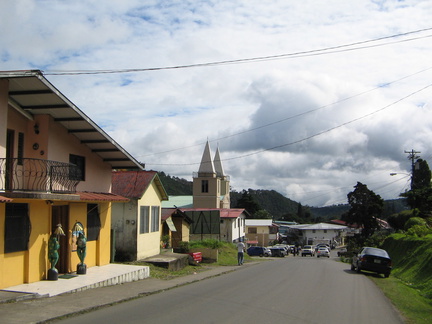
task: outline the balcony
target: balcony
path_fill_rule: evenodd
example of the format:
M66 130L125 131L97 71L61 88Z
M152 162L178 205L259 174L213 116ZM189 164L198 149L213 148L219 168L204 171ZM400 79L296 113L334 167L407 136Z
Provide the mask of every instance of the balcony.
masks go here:
M0 158L0 191L11 192L19 191L26 192L61 193L75 193L77 185L79 184L81 171L76 165L68 163L39 159L17 158Z

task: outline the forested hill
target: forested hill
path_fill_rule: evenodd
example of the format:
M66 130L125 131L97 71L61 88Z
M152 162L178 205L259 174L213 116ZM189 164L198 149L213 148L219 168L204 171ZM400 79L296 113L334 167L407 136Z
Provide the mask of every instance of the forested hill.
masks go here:
M264 209L276 220L289 220L301 222L307 220L307 222L319 222L334 219L340 219L342 215L350 209L349 205L345 204L322 207L314 207L302 206L297 202L286 197L274 190L258 190L248 189L241 192L232 191L230 194L231 202L231 208L238 207L238 202L242 197L245 194L259 205L260 209ZM178 195L192 195L192 182L176 177L172 177L162 172L158 172L161 181L169 196ZM407 208L403 199L385 200L382 218L385 219L392 214L397 213Z
M167 192L168 195L171 196L192 195L193 193L193 183L184 179L176 177L172 177L169 175L167 175L163 172L158 172L158 174L164 187Z
M260 207L270 213L274 217L272 218L277 220L281 219L290 220L294 218L299 212L299 203L292 200L286 197L274 190L257 190L249 189L241 192L232 191L230 194L232 208L238 206L238 202L242 197L244 193L245 193L251 197L257 202ZM307 212L306 210L303 212Z

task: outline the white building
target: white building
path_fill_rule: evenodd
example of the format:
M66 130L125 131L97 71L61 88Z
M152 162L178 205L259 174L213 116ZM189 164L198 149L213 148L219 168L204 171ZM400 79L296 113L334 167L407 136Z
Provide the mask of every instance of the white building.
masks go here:
M320 241L326 240L337 245L342 245L344 242L344 238L348 227L346 226L324 223L320 223L316 224L309 224L291 225L289 229L298 231L299 239L303 242L298 242L304 245L310 245L315 244Z

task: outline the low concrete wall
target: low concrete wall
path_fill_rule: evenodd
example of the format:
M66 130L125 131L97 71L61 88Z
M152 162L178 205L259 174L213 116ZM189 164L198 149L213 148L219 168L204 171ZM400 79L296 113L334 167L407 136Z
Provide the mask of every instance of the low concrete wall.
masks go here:
M213 263L218 261L218 249L202 248L191 248L190 247L189 252L201 252L203 260L202 263Z

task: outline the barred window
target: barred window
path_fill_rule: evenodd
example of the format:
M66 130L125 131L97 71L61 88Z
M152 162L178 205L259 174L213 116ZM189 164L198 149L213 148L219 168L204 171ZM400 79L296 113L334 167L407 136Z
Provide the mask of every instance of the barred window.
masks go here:
M28 213L28 204L22 203L6 203L5 232L5 239L4 252L8 253L28 250L28 244L30 236L31 231L31 227L30 220Z

